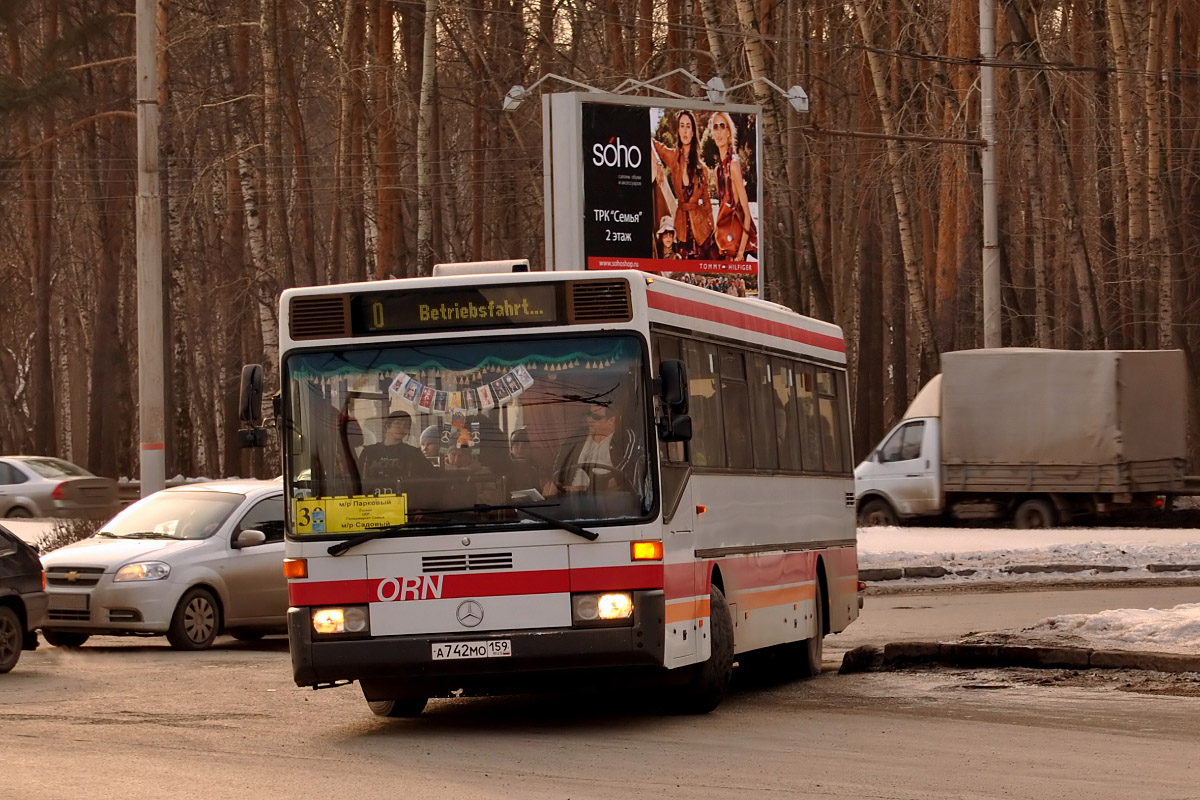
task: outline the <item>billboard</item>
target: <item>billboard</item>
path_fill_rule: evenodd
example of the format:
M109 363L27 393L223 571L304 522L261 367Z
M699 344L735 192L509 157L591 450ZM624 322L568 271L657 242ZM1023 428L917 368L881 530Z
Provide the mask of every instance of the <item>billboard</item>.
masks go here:
M757 297L760 287L760 204L761 146L758 107L719 105L697 101L607 96L591 93L548 95L544 101L546 136L547 259L549 269L594 269L637 268L732 294Z

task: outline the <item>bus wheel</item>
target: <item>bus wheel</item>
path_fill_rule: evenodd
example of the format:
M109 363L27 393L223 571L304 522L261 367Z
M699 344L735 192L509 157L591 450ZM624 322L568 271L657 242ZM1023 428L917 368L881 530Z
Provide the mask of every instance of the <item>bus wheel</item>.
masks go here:
M723 593L720 588L714 585L711 590L710 599L709 633L710 639L710 657L704 662L693 667L694 672L690 682L683 690L678 707L681 712L696 714L709 713L717 707L727 693L731 681L734 658L734 632L731 616Z
M823 646L825 618L827 613L825 600L821 585L818 578L815 588L814 600L815 634L811 637L795 644L796 651L797 671L801 678L810 678L820 674L823 667Z
M408 697L388 700L367 701L369 708L375 715L390 718L410 718L420 716L427 704L428 699L424 697Z

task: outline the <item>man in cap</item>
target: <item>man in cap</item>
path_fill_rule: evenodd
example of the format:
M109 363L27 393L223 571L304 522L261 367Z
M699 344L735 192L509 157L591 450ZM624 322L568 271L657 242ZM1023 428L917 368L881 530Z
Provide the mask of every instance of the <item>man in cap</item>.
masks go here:
M440 464L441 432L439 426L434 424L425 428L421 433L419 439L419 447L422 454L430 461L435 464Z

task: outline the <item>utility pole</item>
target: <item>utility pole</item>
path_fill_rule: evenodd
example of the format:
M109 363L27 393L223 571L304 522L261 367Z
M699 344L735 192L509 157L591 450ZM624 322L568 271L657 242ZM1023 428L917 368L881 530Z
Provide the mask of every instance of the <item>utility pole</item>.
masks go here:
M984 142L982 157L982 204L983 226L982 265L982 292L984 331L984 348L1002 347L1001 305L1001 288L999 267L996 165L994 60L995 60L994 0L980 0L981 108L981 137Z
M157 44L157 0L136 0L136 36L138 180L136 210L136 234L140 458L140 490L143 497L165 487L164 349L161 204L159 184L159 126Z

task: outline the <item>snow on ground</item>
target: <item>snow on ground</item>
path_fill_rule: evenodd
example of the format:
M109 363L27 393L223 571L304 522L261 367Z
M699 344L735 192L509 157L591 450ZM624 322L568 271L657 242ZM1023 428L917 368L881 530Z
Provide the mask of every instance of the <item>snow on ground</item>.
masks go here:
M859 570L901 567L936 566L950 571L942 578L904 578L885 582L887 586L923 586L989 582L1022 583L1176 578L1190 576L1200 581L1200 529L1069 528L1038 530L875 527L859 529ZM1200 655L1200 604L1190 603L1163 609L1114 609L1090 615L1081 614L1050 617L1018 632L1024 641L1099 649L1123 649ZM1010 569L1051 566L1125 567L1111 572L1090 569L1078 572L1057 571L1014 573ZM1197 566L1196 570L1167 571L1160 565Z
M1174 529L1069 528L1037 530L874 527L859 529L859 565L861 570L903 567L942 567L951 574L938 578L904 578L888 584L977 583L999 580L1013 582L1063 581L1066 571L1025 571L1021 568L1061 565L1070 569L1081 566L1102 568L1069 573L1092 580L1122 580L1193 575L1200 578L1200 529ZM1181 569L1193 565L1195 570Z

